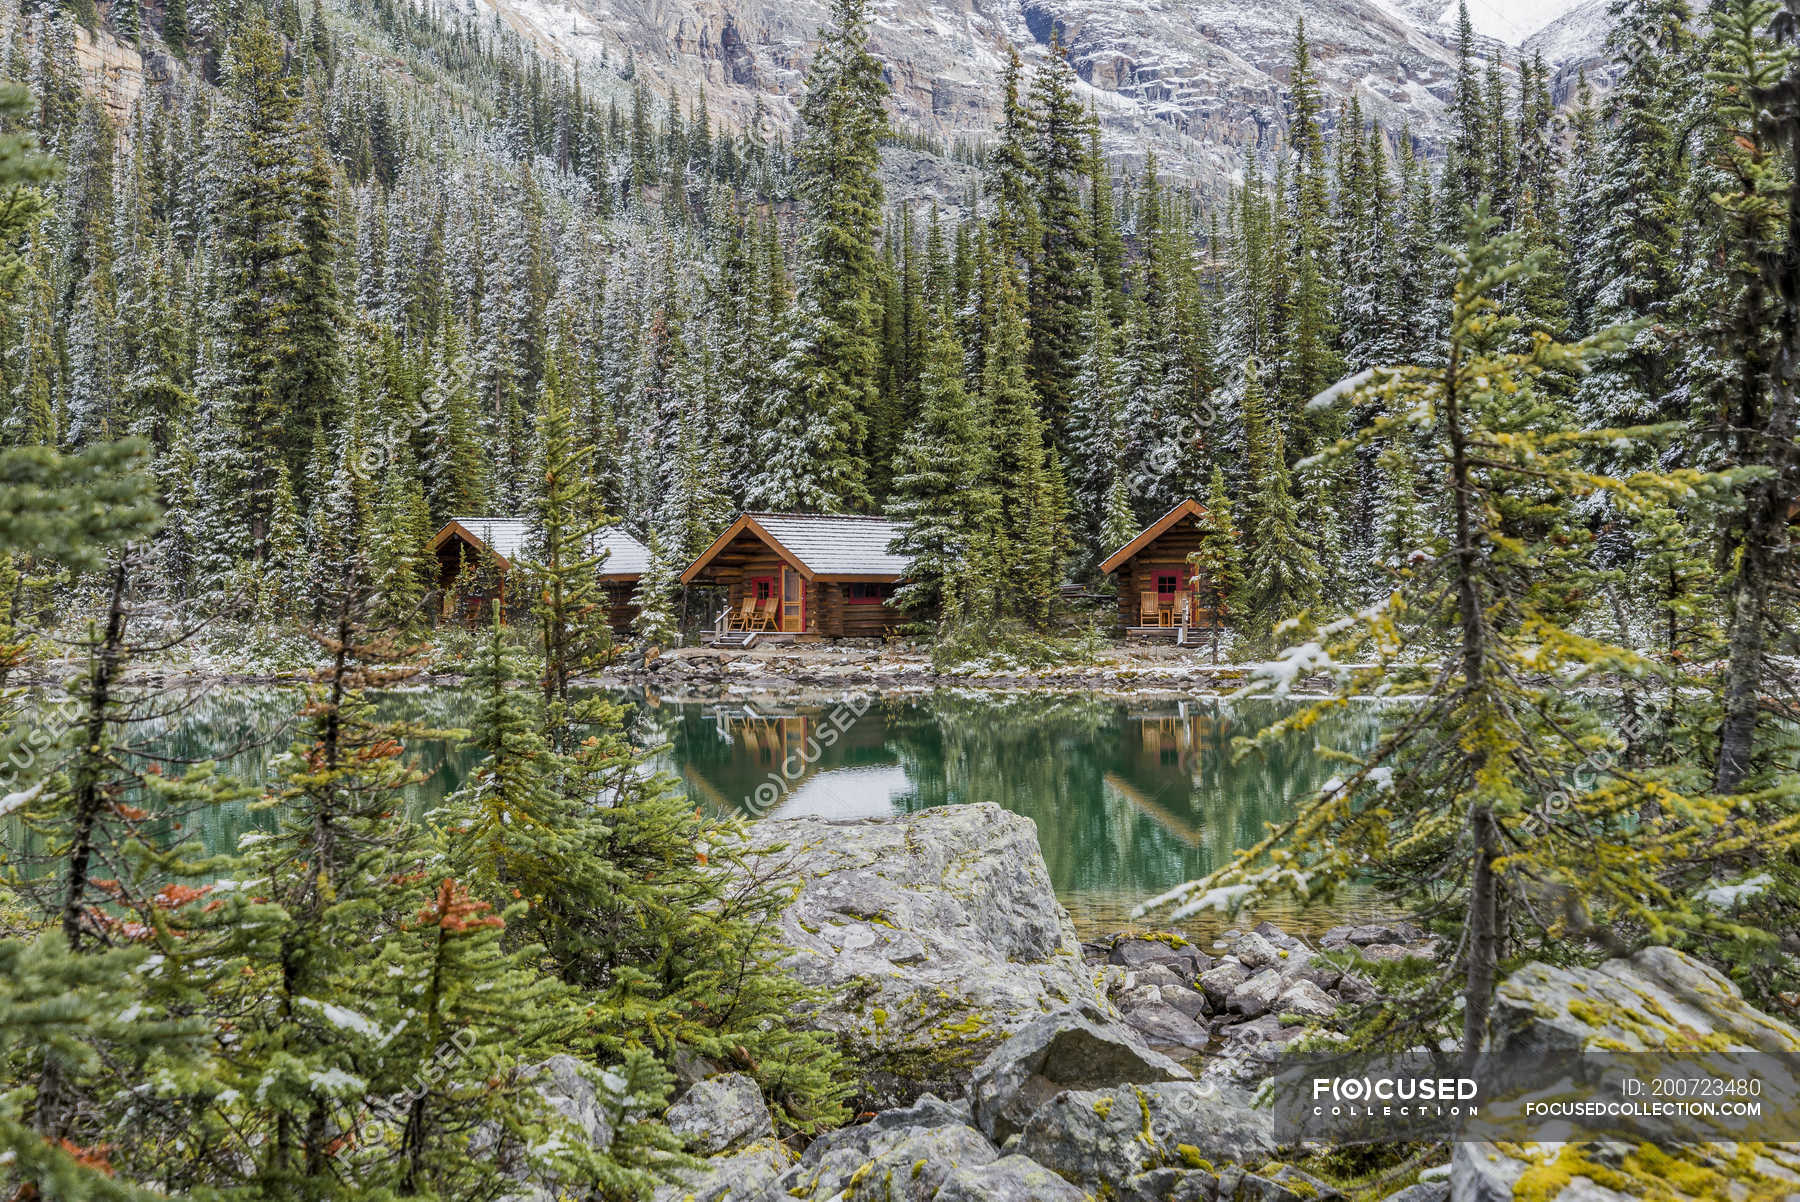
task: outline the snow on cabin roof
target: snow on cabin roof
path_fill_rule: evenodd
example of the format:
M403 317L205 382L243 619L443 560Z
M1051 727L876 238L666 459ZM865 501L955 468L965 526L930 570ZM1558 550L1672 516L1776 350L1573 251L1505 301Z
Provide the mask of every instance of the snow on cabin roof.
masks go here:
M909 562L905 556L889 552L888 547L899 533L902 525L889 519L863 516L763 513L749 513L743 515L756 523L815 575L885 575L897 577L905 573Z
M739 515L680 576L685 584L700 580L713 559L744 534L771 543L808 578L889 581L901 579L910 564L908 558L887 550L903 526L886 518L859 516L752 512Z
M451 523L460 526L496 555L510 563L526 544L531 531L531 522L525 518L490 516L451 517ZM649 553L646 547L617 525L598 530L593 537L594 551L604 550L608 553L601 567L602 576L640 576L648 569Z

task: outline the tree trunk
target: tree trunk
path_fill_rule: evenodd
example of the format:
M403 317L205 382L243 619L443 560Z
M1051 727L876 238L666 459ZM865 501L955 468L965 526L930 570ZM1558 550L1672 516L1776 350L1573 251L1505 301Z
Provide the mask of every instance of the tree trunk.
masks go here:
M1499 853L1499 828L1491 807L1479 797L1471 799L1467 834L1471 844L1470 890L1465 919L1467 941L1462 1060L1465 1070L1472 1067L1485 1040L1499 957L1500 901L1493 864ZM1458 394L1461 349L1453 344L1445 375L1444 413L1452 453L1449 468L1455 532L1456 590L1463 673L1470 698L1481 706L1487 652L1474 518L1470 508L1471 476ZM1469 779L1479 780L1486 753L1478 749L1472 753Z

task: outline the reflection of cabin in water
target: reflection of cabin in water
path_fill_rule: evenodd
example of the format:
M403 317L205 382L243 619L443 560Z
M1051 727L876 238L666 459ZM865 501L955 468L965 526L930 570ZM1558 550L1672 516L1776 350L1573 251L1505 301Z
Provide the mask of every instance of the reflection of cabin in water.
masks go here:
M804 784L821 771L894 760L886 749L886 732L880 719L846 720L844 711L769 713L747 706L722 706L712 712L718 741L706 755L691 747L682 758L681 775L691 795L725 814L752 808L763 814L799 792Z
M1197 630L1211 629L1218 621L1216 612L1203 606L1194 589L1188 557L1199 549L1202 537L1198 522L1206 510L1190 498L1179 503L1100 564L1102 572L1116 576L1120 625L1129 637L1171 641L1188 646Z
M745 646L754 641L800 641L853 637L881 637L893 632L903 617L889 602L907 567L907 559L888 550L898 531L897 523L881 518L835 515L743 513L682 573L682 583L721 589L723 606L709 640L727 646Z
M1104 774L1104 784L1109 793L1120 798L1185 843L1199 845L1204 828L1191 807L1204 763L1208 756L1226 756L1234 724L1226 715L1209 710L1191 709L1185 702L1172 712L1165 710L1128 712L1121 735L1118 769Z
M507 595L508 577L530 538L531 522L522 518L474 516L453 518L426 546L437 558L440 620L471 625L483 624L491 618L493 605L500 605L503 619L514 620L526 611L529 598ZM630 600L649 561L648 549L616 525L594 533L590 554L604 555L597 575L607 594L607 622L615 634L626 635L637 612Z

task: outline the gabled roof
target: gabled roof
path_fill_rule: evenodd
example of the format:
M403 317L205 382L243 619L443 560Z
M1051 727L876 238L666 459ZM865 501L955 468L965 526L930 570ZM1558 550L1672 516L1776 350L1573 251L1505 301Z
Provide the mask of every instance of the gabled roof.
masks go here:
M491 516L454 517L428 544L428 550L434 550L452 536L459 536L477 548L492 553L504 567L509 567L528 541L533 525L526 518ZM648 569L649 550L619 526L608 526L596 532L591 544L593 554L603 550L608 553L601 565L600 578L606 580L638 578Z
M901 524L885 518L843 515L746 513L737 518L682 574L682 583L692 583L723 550L746 531L767 544L807 579L893 581L902 578L910 562L906 557L887 550L901 529Z
M1099 565L1102 572L1111 573L1133 558L1147 546L1186 517L1199 518L1207 512L1198 502L1190 498L1180 502Z

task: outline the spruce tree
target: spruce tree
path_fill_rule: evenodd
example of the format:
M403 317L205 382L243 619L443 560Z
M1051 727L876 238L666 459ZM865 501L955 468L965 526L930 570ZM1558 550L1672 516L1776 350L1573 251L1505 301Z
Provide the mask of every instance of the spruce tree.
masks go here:
M841 511L870 504L861 452L878 398L879 265L876 254L883 199L877 143L887 127L881 64L869 53L866 0L834 0L831 18L809 73L800 112L803 134L796 148L797 186L805 215L789 352L779 367L782 412L771 432L763 472L752 488L752 503L778 509Z
M1354 877L1443 920L1459 972L1420 978L1358 1031L1360 1046L1388 1051L1445 1039L1459 1040L1466 1071L1488 1039L1492 997L1503 965L1527 956L1598 959L1682 933L1723 932L1719 920L1672 879L1711 854L1712 839L1749 833L1729 804L1705 796L1690 772L1644 773L1624 767L1601 715L1569 696L1560 682L1596 673L1657 674L1653 662L1566 627L1568 595L1590 585L1589 546L1573 502L1593 489L1606 488L1631 507L1637 499L1689 495L1710 483L1694 470L1597 478L1580 463L1582 443L1642 437L1645 431L1577 432L1535 394L1543 381L1624 340L1617 330L1583 345L1534 340L1525 351L1508 351L1519 320L1504 313L1499 297L1536 267L1517 232L1501 236L1484 208L1472 215L1458 268L1449 342L1434 365L1383 369L1354 398L1376 413L1366 427L1326 452L1335 457L1387 439L1426 439L1451 513L1449 538L1432 570L1413 573L1387 600L1321 628L1307 624L1264 676L1281 696L1301 672L1333 672L1339 695L1270 726L1266 741L1309 727L1325 709L1415 683L1417 701L1389 723L1375 748L1225 869L1149 903L1183 913L1280 894L1319 900ZM1800 837L1784 828L1770 833L1777 843ZM1378 666L1362 671L1349 665L1370 655Z
M1221 628L1236 624L1244 581L1244 568L1239 533L1234 524L1230 499L1221 469L1214 467L1209 485L1204 513L1196 522L1200 540L1199 547L1188 559L1196 604L1206 615L1212 630L1211 646L1212 662L1217 663Z
M591 483L590 463L596 450L583 441L554 372L544 383L534 467L535 485L528 508L532 528L521 566L540 634L544 668L541 685L556 748L563 750L573 736L567 725L579 707L571 707L571 681L595 670L610 660L614 645L605 618L607 599L598 577L606 552L597 544L597 532L615 521L601 506Z
M921 625L933 614L954 621L968 597L964 589L974 565L970 562L981 544L978 533L992 522L989 487L983 473L984 441L962 378L961 351L948 320L931 322L921 383L921 407L895 461L890 511L901 526L889 550L908 559L907 574L890 602L911 615Z
M1244 525L1244 614L1254 641L1265 641L1269 631L1318 602L1323 592L1323 571L1313 548L1310 525L1302 521L1286 460L1282 429L1263 394L1255 361L1245 362L1244 414L1248 492L1250 499Z
M636 611L632 625L633 634L649 655L659 648L673 647L678 638L678 628L673 605L673 596L676 586L676 575L657 535L652 530L647 539L649 555L647 565L632 595L632 604Z

